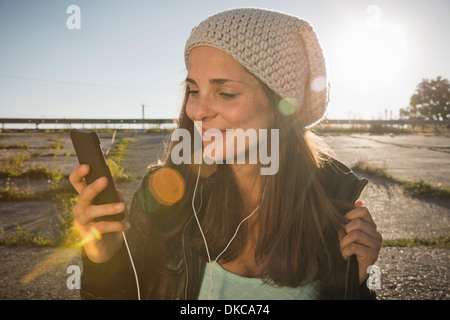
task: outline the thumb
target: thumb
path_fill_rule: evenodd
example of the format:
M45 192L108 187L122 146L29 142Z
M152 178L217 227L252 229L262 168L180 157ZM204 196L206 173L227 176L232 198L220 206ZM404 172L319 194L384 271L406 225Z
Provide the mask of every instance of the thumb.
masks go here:
M364 205L363 201L359 200L358 200L357 201L356 200L354 204L356 207L360 207L364 206Z

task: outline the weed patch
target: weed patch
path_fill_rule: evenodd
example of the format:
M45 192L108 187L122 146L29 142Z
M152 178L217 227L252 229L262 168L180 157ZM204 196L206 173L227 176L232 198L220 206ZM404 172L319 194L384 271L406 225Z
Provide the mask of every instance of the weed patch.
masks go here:
M53 246L57 244L54 238L48 235L44 235L40 232L37 236L30 233L23 228L17 225L14 230L13 234L6 233L3 228L0 228L0 245L10 245L33 246Z
M110 169L113 179L117 181L122 180L133 180L136 178L129 174L125 173L125 168L121 164L126 157L128 153L131 143L131 138L123 138L114 144L114 146L106 152L106 161Z
M387 173L387 169L384 167L373 165L368 164L367 161L360 160L356 162L351 166L352 170L365 173L391 181L398 184L401 184L405 193L412 196L429 198L446 199L450 199L450 190L449 188L434 186L427 182L423 180L409 181L398 179Z
M423 180L418 180L416 181L410 181L404 182L403 187L406 193L415 196L421 196L434 198L445 199L450 199L450 189L448 188L436 187L427 182Z
M53 236L40 234L36 235L30 233L18 224L12 233L7 233L0 227L0 245L46 246L73 246L78 244L80 240L78 235L73 225L73 208L78 199L78 195L70 184L62 182L67 182L67 176L62 174L62 170L66 162L62 166L59 170L50 170L43 167L34 167L24 171L24 161L28 159L24 153L18 153L20 154L7 160L8 168L0 172L0 176L8 178L16 177L18 178L43 179L51 180L52 184L48 191L36 193L32 192L28 193L21 191L12 183L8 183L5 188L0 189L0 201L52 201L58 203L60 207L57 226L57 236ZM123 138L115 143L113 147L107 152L106 158L114 179L119 180L124 180L135 179L130 175L125 173L125 169L120 164L126 157L131 144L131 138ZM61 145L55 145L55 158L61 149ZM56 137L52 141L56 144L60 143ZM53 167L56 168L56 162L54 161ZM67 161L69 154L66 154Z
M421 246L437 248L450 248L450 234L447 235L436 238L417 238L409 239L401 238L403 239L385 240L382 241L382 247L414 247Z

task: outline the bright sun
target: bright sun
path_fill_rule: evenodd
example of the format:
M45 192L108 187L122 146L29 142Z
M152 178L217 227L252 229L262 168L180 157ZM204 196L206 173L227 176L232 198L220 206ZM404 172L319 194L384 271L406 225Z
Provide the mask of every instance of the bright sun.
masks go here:
M383 23L379 25L371 28L366 25L353 24L337 38L333 49L335 55L334 76L339 78L339 82L352 90L356 90L360 93L366 93L378 91L382 88L388 86L393 85L406 63L408 56L406 41L405 36L401 28L393 24Z

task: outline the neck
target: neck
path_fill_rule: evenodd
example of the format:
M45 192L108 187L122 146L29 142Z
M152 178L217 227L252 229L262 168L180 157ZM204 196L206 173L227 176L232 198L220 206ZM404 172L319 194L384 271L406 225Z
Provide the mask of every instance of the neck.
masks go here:
M232 164L232 169L243 200L244 198L245 211L252 210L260 204L261 192L261 177L259 173L259 166L248 164Z

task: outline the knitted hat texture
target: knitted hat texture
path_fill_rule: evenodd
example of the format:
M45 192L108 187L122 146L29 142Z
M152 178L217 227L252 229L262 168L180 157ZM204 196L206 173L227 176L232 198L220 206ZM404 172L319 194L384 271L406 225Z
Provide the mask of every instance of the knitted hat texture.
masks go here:
M190 50L199 46L211 46L226 52L275 92L295 107L295 112L306 127L310 127L320 122L326 111L329 98L329 84L327 78L325 61L322 49L314 31L308 22L293 16L278 12L253 8L244 8L225 11L214 15L201 22L198 26L193 29L185 47L185 62L187 67Z

